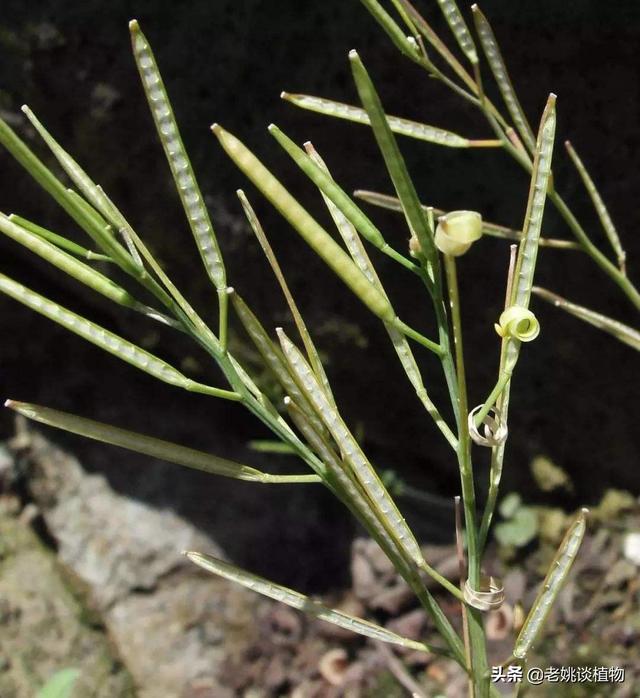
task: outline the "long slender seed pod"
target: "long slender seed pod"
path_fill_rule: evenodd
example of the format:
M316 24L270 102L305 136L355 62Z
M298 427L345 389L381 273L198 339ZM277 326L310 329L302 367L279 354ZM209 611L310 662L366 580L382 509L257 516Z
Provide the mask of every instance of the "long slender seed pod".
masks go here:
M151 112L183 206L206 270L217 290L221 292L220 303L225 302L226 276L224 265L214 230L200 190L178 129L171 105L154 56L150 45L135 19L129 24L134 55Z
M369 622L323 605L300 593L240 569L234 565L208 555L195 552L186 552L187 557L193 562L204 569L212 573L234 582L268 597L302 611L310 615L361 635L381 641L424 652L432 652L433 648L422 643L399 636L386 629Z
M387 34L393 43L402 53L415 62L421 63L422 59L414 44L410 41L392 17L391 17L377 0L361 0L369 12Z
M524 309L528 308L532 288L540 234L550 175L556 123L555 106L556 97L552 93L548 99L542 116L537 139L528 200L523 229L523 235L519 247L510 302L510 306L517 306ZM489 413L496 401L509 384L519 357L521 342L517 339L512 339L504 346L504 357L497 382L475 419L476 426L480 425Z
M455 0L437 0L440 8L458 44L470 63L474 64L478 64L478 58L477 51L472 36L456 3Z
M374 314L386 320L393 321L395 316L387 299L372 285L338 244L292 196L262 163L234 136L215 123L212 130L229 156L235 163L297 231L310 246Z
M430 229L405 163L388 123L377 92L365 68L356 51L352 50L349 54L354 80L362 103L369 116L373 132L398 196L402 204L405 217L412 232L417 236L423 251L433 266L434 270L438 268L438 258L433 241L433 233Z
M611 246L617 258L618 264L622 272L625 273L626 257L626 253L622 245L619 235L606 206L594 182L579 156L570 142L566 141L565 146L570 157L581 178L586 189L591 199L592 203Z
M69 215L94 241L99 248L115 261L126 271L136 277L138 272L126 251L103 226L97 225L94 217L88 215L86 207L82 207L82 197L70 195L68 191L64 186L8 125L4 120L0 119L0 142L32 177Z
M524 659L538 637L543 628L546 619L573 564L586 530L586 517L589 509L583 508L577 515L568 530L561 544L545 578L541 588L523 625L516 641L513 653L514 657Z
M402 205L398 198L377 192L365 190L357 190L353 192L353 196L375 206L394 211L402 212ZM509 240L521 240L523 231L482 220L482 234ZM576 241L539 237L539 246L559 249L574 250L581 250L580 246ZM437 208L432 208L434 216L438 217L446 215L447 211ZM421 203L424 212L428 211L431 207Z
M572 302L548 290L533 286L532 292L546 301L559 308L593 326L613 336L620 341L630 346L640 352L640 332L636 329L607 316Z
M408 575L411 568L407 564L404 552L387 530L377 515L376 510L354 474L340 459L334 450L333 444L318 431L315 425L306 413L288 395L285 399L286 409L294 424L334 477L345 497L345 501L349 501L352 505L354 510L381 546L394 561L398 568Z
M269 483L290 482L320 482L318 475L274 476L249 466L187 447L58 410L34 404L8 400L5 406L34 421L91 439L126 449L212 474L245 481Z
M91 251L69 239L37 224L21 216L15 214L11 214L7 217L11 222L48 241L63 250L80 258L92 261L98 261L113 262L111 258L105 255Z
M477 86L473 78L462 64L458 60L439 37L426 20L408 0L399 0L406 10L411 19L420 33L427 41L439 54L468 88L475 93L477 90Z
M549 180L551 175L551 168L556 124L555 95L551 94L548 99L542 117L538 135L531 179L531 184L523 228L523 235L518 254L512 299L512 304L528 308L533 280Z
M246 216L255 235L279 284L301 338L314 371L321 381L328 396L333 400L332 391L319 354L287 283L276 257L259 220L243 191L238 189L237 193Z
M451 655L463 666L464 658L461 642L438 604L425 586L422 580L413 567L413 560L407 561L402 546L398 544L397 538L389 533L383 522L379 520L376 508L371 506L371 502L363 490L361 484L350 470L340 461L330 445L315 431L303 413L289 398L284 398L287 409L292 420L308 442L327 466L336 481L335 489L351 512L356 516L393 562L395 567L414 591L433 620L440 633L450 647Z
M419 399L427 411L452 447L457 449L457 439L430 398L426 389L418 366L409 343L404 335L392 325L385 323L385 327L402 366ZM355 228L338 207L323 193L324 200L340 234L353 260L367 277L382 293L386 293L362 242ZM306 143L305 148L312 160L326 173L331 176L326 164L311 143Z
M206 393L233 400L238 399L237 394L213 388L196 383L162 360L119 336L51 301L0 273L0 291L20 302L92 343L128 363L162 381L189 390Z
M411 559L420 566L425 566L422 554L415 538L380 479L335 408L328 401L306 361L299 350L289 340L280 328L278 333L284 355L297 379L298 384L333 437L341 452L342 456L350 465L355 475L379 512L379 516L387 519L394 534L400 542Z
M132 308L141 306L127 291L93 268L60 249L55 245L12 222L8 217L0 213L0 231L25 247L79 281L118 304Z
M355 227L365 239L382 252L411 270L416 270L416 266L408 259L389 246L384 239L382 233L328 173L316 163L304 150L300 148L273 124L269 126L269 131L300 168L314 183L320 190L341 212Z
M27 105L23 105L21 109L38 132L60 164L63 169L88 202L117 229L123 226L123 217L115 218L110 215L112 211L109 201L101 187L96 185L70 154L66 152L47 130Z
M192 324L214 354L219 355L221 350L219 342L211 330L204 322L173 283L141 239L133 229L129 227L127 231L133 243L139 252L141 256L161 282L175 303L178 310L184 313L188 322Z
M286 394L290 395L301 407L316 429L326 434L321 422L315 415L313 409L293 378L279 346L274 343L258 319L235 290L230 288L232 305L245 330L257 349L266 365L279 382Z
M433 126L395 116L387 116L388 123L392 131L397 134L447 147L458 148L466 148L473 147L475 142L455 133ZM366 111L362 108L332 100L303 94L293 94L282 92L281 97L300 108L364 125L370 125L370 121ZM499 141L493 141L494 146Z
M531 128L514 89L498 44L490 24L477 5L471 5L477 32L484 52L501 94L518 132L532 154L535 150L536 141Z

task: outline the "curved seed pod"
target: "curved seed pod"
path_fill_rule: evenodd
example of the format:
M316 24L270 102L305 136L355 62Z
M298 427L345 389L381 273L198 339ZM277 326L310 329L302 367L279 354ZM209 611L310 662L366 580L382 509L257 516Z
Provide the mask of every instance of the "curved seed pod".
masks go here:
M152 115L187 217L206 270L216 289L224 294L226 287L226 274L222 258L210 218L179 132L172 108L151 48L135 19L129 23L134 55ZM220 295L220 302L226 302L226 295Z
M7 400L5 406L37 422L104 443L134 451L149 456L212 474L242 480L256 482L277 482L282 481L275 477L251 467L223 458L153 437L145 435L61 411L33 404ZM299 482L319 482L319 478L315 475L283 476L302 478Z
M92 261L99 261L112 262L113 260L108 256L91 251L82 246L27 219L21 216L11 213L8 217L9 220L22 228L48 241L57 247L78 257Z
M475 3L472 7L476 29L484 52L501 94L517 130L531 152L535 150L535 138L514 89L498 44L492 29L488 21Z
M68 214L95 242L101 250L105 252L126 271L134 276L138 273L132 261L124 248L118 243L103 225L98 224L94 216L87 213L94 210L78 195L71 195L64 186L8 125L4 120L0 119L0 142L32 177Z
M539 593L525 621L516 641L513 656L520 659L525 658L541 631L548 614L551 609L572 566L582 541L586 528L586 517L588 509L582 508L569 528L562 542L546 576Z
M482 219L479 213L471 211L454 211L440 217L435 233L435 245L442 253L452 256L460 256L466 252L476 240L482 236Z
M372 129L395 189L402 204L404 214L410 229L417 237L423 251L435 269L438 269L438 259L429 225L421 206L414 186L399 148L387 121L380 99L370 78L356 51L352 50L349 54L353 75L360 99L369 116Z
M432 648L419 642L401 637L384 628L367 621L327 607L314 600L295 591L269 581L245 571L231 564L210 556L195 552L186 552L187 557L197 565L210 572L313 616L364 636L424 652L431 652Z
M403 31L377 0L362 0L363 4L389 37L396 47L405 55L412 60L418 63L422 63L420 54L415 44L411 43Z
M25 246L31 251L57 267L66 273L113 301L121 305L132 308L140 307L137 301L124 289L91 267L65 252L46 240L18 226L7 217L0 213L0 231L17 242Z
M623 273L625 273L626 253L623 248L620 238L606 206L600 194L586 168L570 142L566 141L565 146L576 168L591 199L592 203L611 246L617 257L619 267Z
M136 367L165 382L187 389L193 382L159 358L88 320L47 299L0 273L0 290L11 297L82 337L88 341Z
M227 153L236 164L298 232L312 248L373 313L385 320L393 321L395 315L387 299L372 285L338 244L297 201L259 160L234 136L216 124L211 128Z
M305 394L340 449L342 457L351 467L354 474L378 511L379 516L387 520L391 530L412 560L421 567L425 565L418 543L377 474L333 405L329 403L310 367L299 350L292 344L280 328L278 333L284 355Z
M499 336L513 338L525 343L533 340L540 334L540 325L534 313L526 308L513 305L504 310L500 316L499 323L494 326Z
M640 352L640 332L633 328L609 317L579 305L573 303L545 289L533 287L532 292L555 306L560 308L599 329L613 336L620 341L630 346Z
M458 148L467 148L472 146L474 142L458 134L433 126L395 116L388 116L387 120L392 131L397 134L447 147ZM282 92L280 97L301 108L364 125L370 125L370 121L366 111L362 108L332 100L303 94L293 94Z
M555 104L556 96L552 93L549 97L543 113L537 140L528 201L523 230L523 235L518 254L511 304L528 308L536 262L543 216L551 170L556 121Z
M478 64L478 58L477 51L470 32L458 7L455 0L437 0L440 8L456 40L462 51L470 62L473 64Z

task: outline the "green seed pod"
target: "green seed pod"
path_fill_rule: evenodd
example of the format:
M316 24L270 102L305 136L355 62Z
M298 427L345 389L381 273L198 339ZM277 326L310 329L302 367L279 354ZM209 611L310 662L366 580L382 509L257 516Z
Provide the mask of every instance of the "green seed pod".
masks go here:
M453 211L444 216L440 217L435 234L435 245L443 253L454 257L462 255L470 248L471 244L482 236L482 218L479 213L472 211Z
M525 342L531 341L537 337L540 331L540 326L538 321L533 312L525 308L518 306L510 306L500 316L499 323L495 325L496 332L502 337L510 337Z

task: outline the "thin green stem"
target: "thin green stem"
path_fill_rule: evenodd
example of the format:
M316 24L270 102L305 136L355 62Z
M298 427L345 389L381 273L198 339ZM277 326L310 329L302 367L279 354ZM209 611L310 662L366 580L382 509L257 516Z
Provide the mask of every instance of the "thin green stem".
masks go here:
M448 255L444 255L444 263L450 304L456 363L456 374L457 394L453 396L458 417L458 454L467 539L468 565L468 579L472 588L478 589L480 585L481 560L478 546L475 491L468 426L467 421L468 407L464 361L459 291L458 286L455 259ZM487 667L486 645L481 613L476 609L468 607L467 619L471 651L471 667L479 698L483 698L489 695L489 683L484 678Z
M202 384L193 381L186 387L190 392L194 392L221 398L233 401L242 401L242 397L239 393Z
M443 356L444 351L441 345L427 338L417 331L409 326L397 317L393 322L393 326L408 337L414 340L427 348L438 356Z
M505 367L500 371L498 380L485 402L482 408L475 417L475 423L477 427L479 427L492 409L510 380L512 375L512 369Z
M219 301L219 335L220 351L225 354L227 350L228 332L228 313L229 297L226 289L218 289L217 293Z
M261 479L260 482L267 484L282 484L293 483L297 484L316 483L321 482L321 478L317 475L313 474L297 475L277 475L265 473Z

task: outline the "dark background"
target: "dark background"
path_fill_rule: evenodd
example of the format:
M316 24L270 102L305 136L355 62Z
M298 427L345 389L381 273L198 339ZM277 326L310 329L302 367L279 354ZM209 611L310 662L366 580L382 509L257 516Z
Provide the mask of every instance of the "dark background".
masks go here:
M177 3L175 2L4 2L0 25L0 104L3 114L49 163L48 154L22 120L19 106L26 101L49 129L111 195L204 316L215 321L215 297L207 283L150 118L130 51L127 21L135 15L152 44L225 255L231 284L238 288L267 325L289 324L284 305L263 256L241 216L234 189L244 187L264 224L322 352L347 423L363 428L365 448L380 466L393 469L408 482L443 498L444 507L403 506L412 524L432 539L448 539L452 528L447 501L458 492L458 470L441 437L413 397L378 322L360 306L259 196L226 158L207 128L215 120L242 138L318 216L326 217L318 197L265 130L272 120L298 141L312 140L344 187L392 190L371 134L365 128L300 111L278 99L282 88L356 103L347 60L348 49L356 47L377 85L387 111L481 138L491 134L474 110L401 57L357 0L333 0L322 3L235 1ZM636 261L640 252L637 161L639 145L640 3L630 0L609 5L593 1L487 2L481 5L496 31L527 115L536 124L549 91L558 93L557 184L597 242L608 252L598 222L560 144L569 136L595 177L626 243L631 278L638 282ZM570 472L576 483L574 495L556 502L568 507L596 502L605 488L613 486L638 492L637 355L631 349L534 300L543 329L539 340L524 348L514 384L504 492L517 488L529 502L541 499L529 475L530 458L543 453ZM247 439L268 435L241 407L179 392L125 365L9 299L1 297L1 395L57 407L277 470L299 468L293 461L251 453L244 448ZM315 590L341 581L352 525L346 513L321 488L265 487L216 479L50 431L52 438L74 450L88 467L105 472L118 489L161 506L173 507L210 530L236 560L277 579ZM400 144L423 200L440 207L478 209L489 220L520 227L526 203L528 179L506 155L496 151L460 151L404 139ZM198 378L215 384L220 378L205 356L179 338L97 298L9 241L0 240L0 270L145 346ZM494 382L499 348L492 326L501 308L508 249L506 243L487 238L460 261L470 401L479 404ZM635 313L616 286L583 254L542 250L539 259L537 283L631 324ZM81 240L66 217L4 151L0 156L0 210L20 214ZM433 335L433 321L422 288L392 264L374 257L402 317ZM408 236L400 217L373 211L388 240L402 249ZM447 402L436 364L418 349L427 384L439 405ZM450 37L434 0L417 4L447 41ZM544 234L567 238L569 233L548 206ZM2 434L11 434L14 419L5 411L0 415ZM242 333L233 333L234 350L245 358ZM477 472L484 473L483 454L478 454Z

